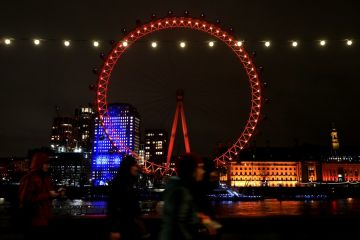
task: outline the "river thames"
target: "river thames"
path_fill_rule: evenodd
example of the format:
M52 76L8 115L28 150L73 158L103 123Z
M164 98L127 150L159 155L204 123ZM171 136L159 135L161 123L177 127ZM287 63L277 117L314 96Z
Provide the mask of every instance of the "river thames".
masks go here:
M257 217L280 216L292 216L315 215L360 215L360 199L350 198L345 199L327 200L321 200L317 201L313 200L303 201L297 201L291 200L282 201L275 199L267 199L259 201L224 201L214 202L213 205L219 217ZM54 210L57 215L106 215L106 201L95 201L73 200L64 200L62 201L54 201ZM155 216L159 215L161 207L155 202L143 202L142 207L143 205L144 214Z
M278 239L297 239L332 239L347 238L358 234L358 225L360 217L360 198L343 198L345 199L297 201L292 200L280 201L276 199L268 199L257 201L238 201L234 202L228 201L214 202L214 207L217 213L218 220L223 226L221 240L242 239ZM54 201L54 219L51 225L51 229L55 234L52 239L108 239L106 204L105 200L97 201L73 200L65 199ZM17 207L0 197L0 239L23 239L20 230L15 215ZM144 220L147 227L153 236L151 239L155 239L161 227L160 206L154 202L142 202L144 213ZM59 229L68 229L65 231L59 231Z

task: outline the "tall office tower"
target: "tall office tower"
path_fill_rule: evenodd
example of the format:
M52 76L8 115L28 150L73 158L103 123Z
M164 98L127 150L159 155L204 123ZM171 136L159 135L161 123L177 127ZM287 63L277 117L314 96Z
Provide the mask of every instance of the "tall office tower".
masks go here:
M91 152L92 140L94 132L94 123L95 113L92 107L82 107L80 108L75 110L75 115L77 131L77 137L76 135L77 145L76 152Z
M76 136L77 132L76 125L76 121L74 118L70 117L56 117L53 122L53 124L51 134L51 138L50 143L51 149L55 151L55 153L68 152L74 152L76 148L77 144Z
M149 160L147 159L145 159L145 144L141 143L140 146L139 151L139 155L138 164L142 166L145 164L145 160Z
M166 164L166 156L168 148L168 135L166 131L162 129L148 129L146 130L145 131L145 159L158 164L162 165Z
M140 117L136 109L129 104L121 104L117 103L115 104L108 104L108 110L109 118L105 119L104 123L108 132L111 132L111 135L116 144L117 149L114 148L98 118L95 118L94 134L92 156L91 173L93 185L107 185L114 177L124 155L130 154L130 151L134 151L138 153L140 141Z

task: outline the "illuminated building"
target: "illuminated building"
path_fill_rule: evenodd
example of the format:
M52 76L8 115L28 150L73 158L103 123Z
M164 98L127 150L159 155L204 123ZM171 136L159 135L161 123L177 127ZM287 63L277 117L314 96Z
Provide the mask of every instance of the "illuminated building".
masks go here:
M145 161L145 145L142 143L141 143L139 148L139 152L138 156L139 154L138 164L140 165L144 165ZM147 158L146 160L148 160Z
M0 183L1 183L9 181L9 159L5 158L1 159L0 160Z
M128 104L108 104L108 112L111 119L105 119L105 123L107 126L108 131L113 132L113 138L120 142L116 146L122 146L118 149L114 149L103 128L98 118L95 118L92 158L91 171L92 180L94 185L105 185L109 183L116 173L123 156L130 153L129 149L139 153L140 135L140 117L136 109L132 106Z
M94 132L94 120L95 114L94 110L90 107L81 107L81 108L75 110L75 115L77 130L77 134L76 138L77 142L75 151L73 152L91 152L91 142L92 136Z
M17 158L11 158L11 181L14 182L19 182L21 177L27 173L29 173L28 172L30 168L30 160L27 158L23 158L19 157Z
M145 130L145 159L155 163L158 164L162 165L166 164L166 156L168 148L167 142L168 136L168 135L166 131L162 129L149 129Z
M94 110L90 107L81 107L75 111L75 117L56 117L53 122L50 145L52 150L56 153L85 152L91 152L91 140L93 132L94 116Z
M339 149L339 142L337 130L336 130L334 126L331 132L331 136L332 148L333 153L336 153Z
M302 181L303 183L314 182L320 182L321 180L322 175L321 170L321 165L319 161L314 160L310 161L309 160L305 161L302 161L301 163Z
M291 148L261 148L247 149L239 154L239 158L232 162L227 168L227 174L221 176L220 180L237 187L264 186L275 187L279 186L288 187L293 187L299 185L311 183L329 183L348 182L352 183L360 181L360 156L357 150L346 150L347 155L339 155L339 153L334 153L327 157L324 157L324 152L329 151L318 146L306 146Z
M56 117L53 122L50 145L52 150L53 150L57 153L66 152L74 152L77 146L76 134L77 134L76 124L76 120L74 118L70 117Z
M332 148L331 155L325 159L322 163L322 182L356 182L360 181L360 157L358 153L350 153L352 152L347 150L348 154L339 154L339 140L337 132L334 125L331 132L331 140Z
M90 162L89 155L85 153L86 154L80 153L59 153L54 156L50 156L50 172L52 179L56 185L69 186L79 187L84 185L89 184L90 174Z
M297 161L287 161L277 160L279 161L268 160L262 161L252 160L250 161L242 161L239 163L232 163L229 170L230 172L230 181L231 186L240 187L247 187L254 186L258 187L262 186L275 187L281 186L286 187L294 187L301 182L301 163ZM224 175L220 180L229 180Z
M360 156L330 156L326 161L322 162L322 182L356 182L360 181Z
M267 147L263 148L252 147L244 151L239 154L237 159L230 164L227 169L227 174L220 177L220 181L226 181L229 185L237 187L294 187L298 185L302 182L302 166L298 152L296 148L271 148Z
M29 160L30 159L17 157L18 158L11 157L9 158L0 158L0 183L3 182L7 182L18 183L21 177L28 173L29 169Z

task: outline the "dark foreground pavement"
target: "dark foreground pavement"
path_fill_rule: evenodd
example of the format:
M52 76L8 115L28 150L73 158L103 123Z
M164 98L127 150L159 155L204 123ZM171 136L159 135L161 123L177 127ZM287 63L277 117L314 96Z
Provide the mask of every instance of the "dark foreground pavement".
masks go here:
M312 216L287 216L265 217L248 217L226 218L220 218L219 220L223 225L223 231L221 239L225 240L236 239L248 240L253 239L269 240L275 239L282 240L297 239L301 240L316 239L359 239L360 235L360 216L347 216L342 215L338 216L331 215ZM103 240L108 239L107 220L105 216L99 215L100 216L66 217L59 217L54 220L51 225L52 239L56 240L61 239L84 239ZM0 229L0 240L22 239L21 230L16 226L16 222L12 221L7 223L3 222ZM152 234L152 239L156 239L162 221L157 217L144 216L144 220L148 229Z

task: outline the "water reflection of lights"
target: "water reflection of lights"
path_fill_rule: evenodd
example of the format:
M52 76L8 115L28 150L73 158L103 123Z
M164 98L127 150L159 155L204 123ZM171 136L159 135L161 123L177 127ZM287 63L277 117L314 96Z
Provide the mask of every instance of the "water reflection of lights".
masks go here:
M262 200L263 198L263 196L259 195L247 195L238 193L238 192L231 189L225 185L220 185L220 187L216 189L215 188L211 194L208 194L208 197L213 200L217 200L224 201L228 200L232 201L243 200Z
M76 199L69 203L70 206L82 206L83 204L83 200L79 199Z
M53 204L55 215L88 215L99 215L106 214L106 201L85 201L81 199L75 199L73 200L68 200L64 201L60 200L54 200Z
M213 202L215 209L219 216L235 217L244 216L258 216L262 217L267 216L287 216L318 215L324 214L324 213L332 215L353 215L359 216L360 212L360 199L354 198L347 198L345 199L317 201L312 199L306 201L292 200L285 200L279 201L276 199L267 199L260 201L234 201L227 199ZM106 201L93 201L77 200L75 205L74 200L59 201L55 200L54 203L54 211L56 215L102 215L106 214Z

